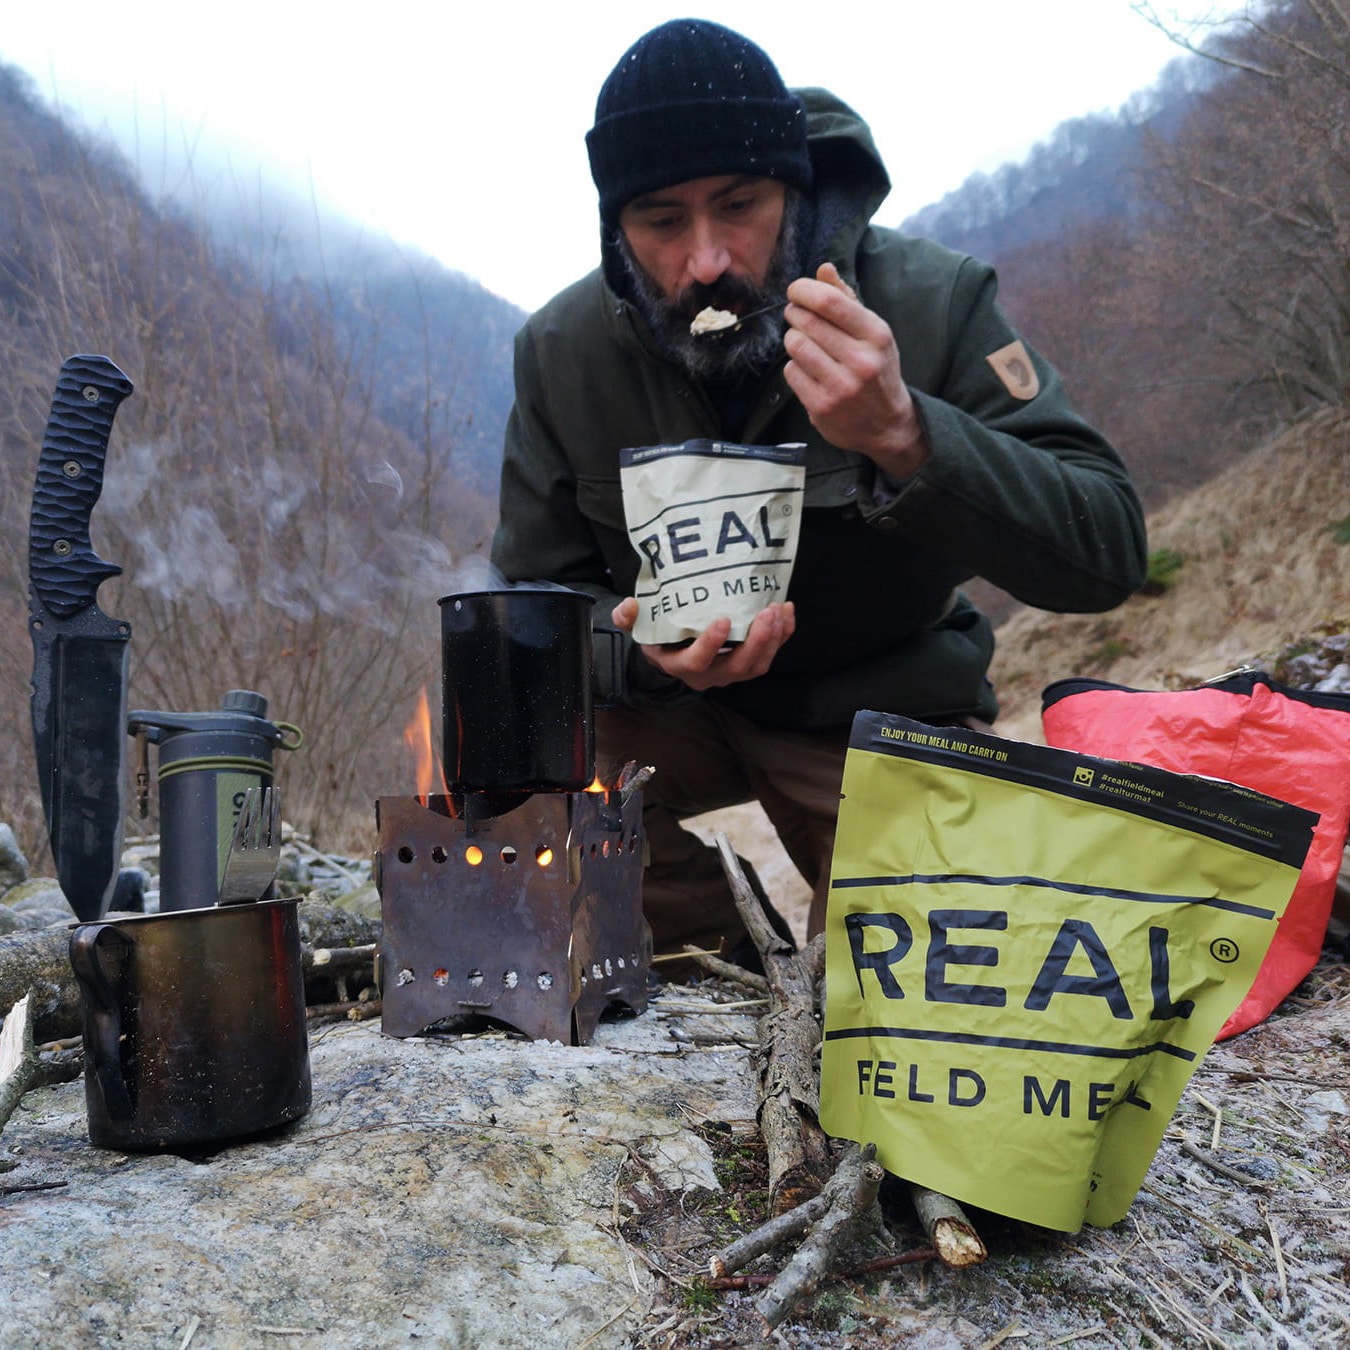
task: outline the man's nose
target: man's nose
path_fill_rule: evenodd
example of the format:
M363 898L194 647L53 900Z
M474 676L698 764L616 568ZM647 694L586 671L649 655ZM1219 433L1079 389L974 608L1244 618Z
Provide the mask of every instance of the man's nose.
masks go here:
M691 279L707 286L727 272L731 262L730 253L723 240L721 231L711 222L701 221L696 223L692 233L687 266Z

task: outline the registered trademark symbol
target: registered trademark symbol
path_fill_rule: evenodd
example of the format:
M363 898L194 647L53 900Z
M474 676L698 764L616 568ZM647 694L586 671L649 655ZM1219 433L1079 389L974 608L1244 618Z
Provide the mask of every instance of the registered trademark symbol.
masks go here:
M1209 950L1214 959L1225 964L1230 964L1238 960L1240 953L1238 945L1234 942L1225 938L1218 938L1211 942Z

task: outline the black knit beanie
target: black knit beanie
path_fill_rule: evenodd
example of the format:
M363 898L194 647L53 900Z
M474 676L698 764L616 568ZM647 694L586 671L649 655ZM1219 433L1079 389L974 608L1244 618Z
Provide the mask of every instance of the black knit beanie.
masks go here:
M667 22L638 39L613 69L598 95L595 123L586 138L603 224L614 226L623 207L637 196L694 179L731 174L747 174L775 178L806 191L811 187L812 170L807 148L806 115L801 100L789 92L768 55L748 39L720 25L705 20L681 19Z

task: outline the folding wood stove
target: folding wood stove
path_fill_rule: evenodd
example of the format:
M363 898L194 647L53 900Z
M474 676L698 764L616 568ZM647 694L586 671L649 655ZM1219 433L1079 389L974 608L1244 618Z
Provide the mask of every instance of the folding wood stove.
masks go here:
M465 794L380 798L377 803L378 849L374 868L384 917L379 962L384 1032L399 1037L415 1035L439 1022L475 1015L536 1038L586 1045L605 1011L616 1004L636 1014L646 1011L652 939L640 905L645 842L642 830L642 794L609 791Z

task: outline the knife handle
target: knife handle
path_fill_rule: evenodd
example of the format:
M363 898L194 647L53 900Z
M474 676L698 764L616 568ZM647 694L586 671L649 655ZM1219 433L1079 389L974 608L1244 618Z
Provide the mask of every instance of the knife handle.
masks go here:
M100 582L121 573L121 567L100 558L92 549L89 526L92 512L102 492L106 450L117 408L133 389L132 381L105 356L78 355L68 358L61 367L40 454L30 522L29 571L33 591L47 611L56 618L68 618L94 603Z

